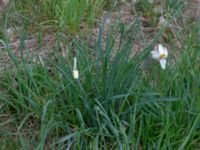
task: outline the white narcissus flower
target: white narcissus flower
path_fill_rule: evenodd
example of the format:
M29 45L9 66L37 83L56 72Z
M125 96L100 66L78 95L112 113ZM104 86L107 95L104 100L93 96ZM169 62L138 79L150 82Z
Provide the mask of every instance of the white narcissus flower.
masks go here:
M163 69L167 68L166 67L167 60L166 59L168 55L168 51L165 47L160 44L158 44L152 52L151 50L152 57L153 59L161 61L160 62L161 68Z
M164 16L160 16L158 24L159 26L166 25L167 25L167 21Z

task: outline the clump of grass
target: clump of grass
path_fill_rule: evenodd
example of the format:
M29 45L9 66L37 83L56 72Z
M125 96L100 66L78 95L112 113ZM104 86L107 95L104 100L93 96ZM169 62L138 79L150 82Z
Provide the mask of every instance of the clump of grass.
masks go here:
M101 16L103 9L105 3L104 0L96 0L98 1L90 0L63 0L57 1L53 0L37 1L20 1L16 0L15 2L15 6L16 8L23 17L22 17L25 22L27 22L27 28L30 29L37 29L36 26L39 29L45 29L45 31L49 29L51 31L57 31L59 30L64 31L70 34L76 34L83 30L88 30L88 28L93 26L97 19L97 18ZM31 21L29 18L31 15Z
M128 98L131 94L130 93L136 86L139 71L138 66L138 61L134 60L128 60L131 50L132 44L130 41L122 46L113 57L111 61L112 50L114 48L112 35L108 36L105 53L101 46L101 40L102 33L100 33L96 48L91 52L89 48L75 41L74 44L77 50L78 65L80 72L80 80L74 80L72 76L72 70L70 61L66 64L64 58L59 58L57 63L49 62L51 73L47 69L46 67L36 65L27 64L26 60L23 60L21 65L18 60L14 59L17 68L17 72L11 76L9 75L4 79L4 84L7 88L11 84L12 88L9 88L7 92L10 96L9 105L11 112L18 113L17 117L20 113L27 114L34 113L34 119L38 120L41 124L41 132L39 145L43 148L46 136L51 128L58 128L58 135L62 135L62 130L63 130L69 133L74 130L78 135L88 130L90 136L90 130L94 132L93 134L105 134L107 129L101 129L102 131L98 129L102 125L101 121L112 121L108 118L103 118L112 113L117 113L118 109L122 113L128 104ZM116 130L112 124L108 124L105 128ZM119 134L118 131L110 131L110 134ZM67 141L66 136L64 141L62 138L59 143L64 144L63 142ZM73 143L77 141L79 137L76 137L73 141ZM76 143L72 146L77 146L82 143ZM86 142L90 143L90 139L86 138ZM47 123L50 129L46 128ZM92 53L94 57L90 57ZM26 115L23 117L28 119ZM105 136L101 136L104 140ZM98 115L101 118L97 118Z
M18 129L17 132L22 136L16 136L21 145L26 145L26 143L36 143L38 149L43 149L47 143L53 148L70 148L74 149L79 148L91 149L98 148L102 149L105 148L109 149L120 148L125 149L140 148L144 149L149 148L156 148L163 149L184 147L193 148L198 140L198 131L199 113L198 104L199 68L195 66L199 54L196 46L190 47L190 42L188 42L185 50L179 57L175 64L170 64L166 71L162 71L158 66L151 66L151 71L147 73L141 68L141 64L145 64L146 53L150 51L150 47L143 52L131 59L129 58L134 41L122 42L120 49L115 50L113 34L109 34L107 38L105 50L101 47L101 40L102 32L100 32L96 46L92 51L84 43L80 43L75 39L73 45L77 51L76 56L78 60L78 68L80 72L80 79L74 80L72 76L72 57L66 58L59 56L56 62L45 62L45 66L41 65L28 64L25 59L21 63L17 62L17 70L15 73L8 71L1 82L7 90L6 95L6 100L2 98L2 102L8 107L7 111L17 116L16 124ZM32 122L34 128L31 131L27 122ZM37 129L38 133L34 133Z

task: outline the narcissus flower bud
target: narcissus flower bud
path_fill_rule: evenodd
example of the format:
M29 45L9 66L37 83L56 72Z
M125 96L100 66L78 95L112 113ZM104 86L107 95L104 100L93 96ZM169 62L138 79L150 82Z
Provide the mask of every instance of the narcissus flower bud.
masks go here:
M73 70L73 77L74 79L78 79L79 78L79 74L78 70Z
M74 57L74 61L73 72L73 77L74 79L78 79L79 77L79 73L77 67L77 59L78 58Z

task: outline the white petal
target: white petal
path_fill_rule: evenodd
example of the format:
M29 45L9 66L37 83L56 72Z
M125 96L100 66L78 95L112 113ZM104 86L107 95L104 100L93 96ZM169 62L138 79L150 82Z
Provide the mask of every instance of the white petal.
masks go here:
M157 50L153 50L152 52L151 50L152 57L153 59L158 60L159 60L160 56L160 54Z
M158 50L160 54L164 54L165 53L164 48L160 43L158 46Z
M166 68L166 63L167 63L166 59L161 59L160 62L161 68L164 69Z
M164 53L167 58L168 55L168 51L164 46Z

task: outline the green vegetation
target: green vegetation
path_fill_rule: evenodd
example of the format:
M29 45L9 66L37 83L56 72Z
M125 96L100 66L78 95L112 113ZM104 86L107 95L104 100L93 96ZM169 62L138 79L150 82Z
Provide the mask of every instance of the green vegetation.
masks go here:
M6 11L2 18L4 27L17 27L22 20L24 31L17 37L20 41L19 51L20 57L16 55L9 43L9 36L5 36L3 27L0 43L5 47L1 50L6 52L10 60L8 66L1 68L0 93L0 137L1 149L87 149L123 149L127 150L138 149L154 149L163 150L168 149L191 150L200 148L200 69L199 65L200 61L200 34L199 21L193 18L185 19L183 14L187 9L186 4L191 3L180 0L176 2L169 0L162 4L165 13L154 12L153 4L147 5L147 1L142 0L135 5L139 7L132 10L134 19L127 24L117 21L108 26L96 20L102 18L104 8L116 11L121 3L114 7L105 4L113 3L99 0L66 0L58 1L50 0L40 1L16 0ZM56 39L50 53L46 56L32 56L30 50L24 46L28 37L36 34L38 36L48 33L56 32ZM161 69L159 63L151 58L151 53L156 43L163 43L169 50L166 69ZM79 79L74 79L72 74L73 68L73 57L77 58L78 63ZM19 11L23 17L18 20L12 22L10 15ZM157 25L161 15L165 15L167 23L163 25ZM99 28L98 36L93 38L93 31ZM140 45L138 54L132 51ZM82 22L86 30L81 30L80 26ZM122 6L129 6L129 2L125 1ZM63 48L66 49L66 55L63 55ZM39 21L31 25L33 20ZM146 15L149 10L151 16ZM44 38L40 37L39 42ZM30 20L30 15L34 19ZM145 21L142 17L146 17Z
M23 16L27 26L28 29L33 28L33 30L37 29L38 28L44 28L50 30L60 30L65 31L71 34L76 34L83 28L88 31L88 28L93 26L96 18L102 14L103 7L105 3L104 0L63 0L59 1L55 0L45 0L41 1L33 0L16 0L15 3L16 8L14 11L18 10Z

